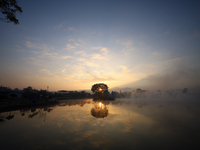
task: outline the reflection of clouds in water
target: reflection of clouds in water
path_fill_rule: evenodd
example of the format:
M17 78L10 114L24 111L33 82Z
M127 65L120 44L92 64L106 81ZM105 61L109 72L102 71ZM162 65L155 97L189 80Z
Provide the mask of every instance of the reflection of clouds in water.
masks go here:
M83 133L82 136L83 138L87 138L93 136L93 135L98 133L98 131L87 131Z
M118 99L108 104L109 110L109 115L104 118L96 118L90 115L90 111L93 106L93 103L86 104L82 107L76 105L56 107L52 112L48 113L47 121L43 123L43 120L38 117L34 117L26 122L22 121L29 118L22 117L20 113L18 115L24 119L20 122L20 126L15 122L19 129L27 126L34 132L28 132L25 130L20 130L20 134L25 136L20 138L21 142L26 143L26 142L35 144L34 139L40 136L41 142L36 142L38 146L44 147L48 142L50 150L54 146L58 148L64 148L85 149L89 148L110 149L125 148L130 147L127 149L144 149L150 147L156 148L156 145L160 144L160 146L166 145L165 146L167 150L171 147L169 143L176 146L180 145L175 142L181 143L182 145L190 143L197 143L198 135L200 135L200 131L198 130L200 123L199 118L200 111L199 106L199 102L191 99L170 99L139 98L135 99L131 99L127 100L123 99ZM18 118L16 113L16 118L11 121L14 121ZM137 105L142 106L141 109ZM164 107L160 107L161 104ZM32 115L32 112L28 113ZM145 139L145 145L143 144ZM34 113L38 111L37 109Z
M126 123L125 125L125 129L122 130L125 132L130 132L130 131L133 127L133 125L129 123Z
M63 125L62 123L57 123L57 125L56 123L57 127L61 128Z
M58 140L53 143L56 145L66 145L66 142L58 141Z

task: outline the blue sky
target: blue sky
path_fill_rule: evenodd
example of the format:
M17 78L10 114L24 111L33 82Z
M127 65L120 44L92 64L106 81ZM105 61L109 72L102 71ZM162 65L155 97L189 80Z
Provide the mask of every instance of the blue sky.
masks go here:
M46 86L50 86L50 90L75 90L90 89L93 84L98 83L106 83L111 88L117 87L121 88L126 87L136 88L157 89L194 88L200 86L200 63L199 59L200 53L200 1L122 1L112 0L108 1L96 0L89 1L85 0L79 1L44 0L40 1L26 0L28 1L19 0L18 5L22 8L23 14L16 14L20 24L0 22L0 54L0 70L1 68L0 81L1 85L13 88L17 87L20 88L31 86L37 89L46 89Z

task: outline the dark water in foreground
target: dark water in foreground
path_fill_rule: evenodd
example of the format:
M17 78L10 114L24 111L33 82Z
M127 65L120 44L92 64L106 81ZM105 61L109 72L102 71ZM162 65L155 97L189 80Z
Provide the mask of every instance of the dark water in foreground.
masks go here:
M4 150L11 149L21 149L28 150L47 149L51 150L60 149L167 149L185 149L200 148L200 100L194 100L189 98L185 99L150 99L140 98L131 100L125 99L120 99L115 101L97 102L93 102L92 99L83 100L63 101L59 104L54 106L42 108L33 108L30 110L25 110L0 113L0 149Z

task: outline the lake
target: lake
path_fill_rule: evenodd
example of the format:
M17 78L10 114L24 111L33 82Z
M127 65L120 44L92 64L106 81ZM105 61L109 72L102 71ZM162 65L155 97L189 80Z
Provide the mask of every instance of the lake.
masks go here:
M41 107L21 110L0 113L0 137L1 149L4 150L14 149L29 150L45 149L49 150L62 149L131 149L190 149L194 147L200 147L199 141L200 133L200 100L191 96L190 97L180 98L144 98L118 99L114 101L93 101L92 99L70 100L61 100L60 103L52 106Z

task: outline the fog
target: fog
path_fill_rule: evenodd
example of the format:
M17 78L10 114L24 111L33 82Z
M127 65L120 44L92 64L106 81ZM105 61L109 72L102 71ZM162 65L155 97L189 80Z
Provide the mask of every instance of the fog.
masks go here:
M199 79L200 73L200 69L196 68L190 68L180 65L174 67L166 69L160 73L150 75L147 77L135 82L130 83L123 86L125 87L140 88L148 90L165 90L178 89L189 88L194 90L199 88L200 86L200 77Z

